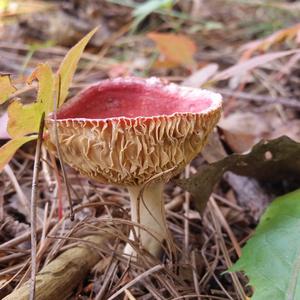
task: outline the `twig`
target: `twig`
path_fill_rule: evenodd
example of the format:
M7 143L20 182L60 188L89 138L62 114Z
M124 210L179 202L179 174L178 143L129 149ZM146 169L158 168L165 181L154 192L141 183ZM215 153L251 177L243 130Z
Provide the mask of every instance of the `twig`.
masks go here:
M36 227L37 216L36 209L37 211L36 203L38 196L38 181L39 167L41 152L42 140L44 127L44 123L45 113L43 113L40 123L39 132L36 148L34 165L33 174L32 186L31 199L31 273L30 296L30 300L35 300L36 272L36 249L37 245L36 240L36 232L37 228Z
M99 260L101 256L99 252L94 249L102 246L105 243L113 238L108 230L108 232L102 235L93 235L85 237L80 245L75 246L65 251L43 268L37 275L36 299L67 299L70 295L75 287L83 280L90 270ZM21 286L21 287L5 297L3 300L28 300L29 295L28 290L28 281Z
M151 274L160 270L164 268L164 266L162 265L157 265L155 266L141 274L125 285L115 293L107 299L110 300L111 300L115 298L127 289L133 285L137 282L145 278L146 276L146 278Z
M59 80L58 97L56 98L55 99L53 115L54 113L54 120L55 136L55 140L56 148L60 164L64 181L66 187L67 195L70 207L70 220L73 221L74 221L74 215L71 197L71 195L67 178L63 161L62 155L60 149L58 138L57 118L57 107L60 101L61 82L61 78L59 76Z

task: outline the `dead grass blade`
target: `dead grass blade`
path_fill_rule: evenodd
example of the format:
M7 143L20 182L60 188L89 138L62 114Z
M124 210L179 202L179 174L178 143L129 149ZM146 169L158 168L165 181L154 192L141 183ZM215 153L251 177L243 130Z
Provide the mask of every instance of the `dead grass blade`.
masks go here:
M234 76L242 75L251 70L262 65L277 59L290 55L298 53L300 53L300 48L295 50L281 51L260 55L243 62L237 64L224 70L213 77L212 81L219 81L228 79Z

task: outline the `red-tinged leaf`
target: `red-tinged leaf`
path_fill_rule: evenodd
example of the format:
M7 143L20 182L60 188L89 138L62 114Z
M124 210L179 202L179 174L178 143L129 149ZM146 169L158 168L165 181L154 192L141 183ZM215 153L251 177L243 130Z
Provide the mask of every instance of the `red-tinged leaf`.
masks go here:
M165 33L160 33L152 32L147 35L150 39L154 41L160 53L168 60L176 63L179 65L191 66L194 62L193 56L195 53L197 48L195 42L187 36L181 34Z
M5 74L6 75L0 75L0 104L3 104L9 97L12 94L16 91L16 88L12 85L11 80L9 75Z
M17 150L24 144L35 139L37 139L37 135L33 135L35 136L30 136L22 137L11 140L4 145L0 148L0 172L2 171L5 166L11 159Z
M60 65L57 75L57 87L58 85L58 81L60 77L60 89L61 87L60 93L59 106L61 106L67 98L69 87L71 83L81 55L82 55L84 49L93 35L97 31L98 27L90 32L84 37L74 46L69 50L65 57Z
M33 80L38 80L39 84L38 93L36 101L38 103L42 103L46 115L54 109L54 76L51 68L47 63L43 63L38 65L38 66L33 72L27 80L27 84L31 84ZM37 124L38 128L39 124Z
M14 101L9 105L8 110L8 114L9 118L7 130L9 134L12 138L16 138L21 137L27 134L33 133L37 133L39 130L40 121L43 113L43 103L33 103L24 105L18 101Z
M235 65L217 74L213 79L215 81L225 80L233 76L239 76L255 68L272 61L292 54L299 53L300 53L300 49L294 50L275 52L258 56L252 58L248 60Z

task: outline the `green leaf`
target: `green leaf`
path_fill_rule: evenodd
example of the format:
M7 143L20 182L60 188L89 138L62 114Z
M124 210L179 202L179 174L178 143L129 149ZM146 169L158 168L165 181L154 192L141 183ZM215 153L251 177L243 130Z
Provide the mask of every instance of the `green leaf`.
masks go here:
M0 75L0 104L3 104L10 96L10 95L16 91L16 88L12 85L11 80L9 75L5 74L6 75Z
M74 46L71 48L65 57L60 65L57 76L57 86L58 88L58 84L59 76L61 81L60 92L59 106L61 106L67 98L69 87L71 83L79 60L81 55L82 55L84 49L89 41L96 31L97 31L98 27L96 27L84 37Z
M171 8L172 6L174 1L172 0L152 0L148 1L144 2L146 3L141 4L135 9L134 9L132 13L134 17L141 17L145 18L148 15L154 12L159 9L164 8Z
M21 137L27 134L31 133L35 133L39 131L40 120L44 110L43 104L39 102L24 105L18 101L14 101L9 105L8 110L8 114L9 118L8 123L7 130L10 136L14 138Z
M252 300L264 300L268 299L285 300L295 300L300 299L300 240L299 236L300 220L300 190L298 190L278 198L271 204L261 219L255 234L247 243L243 249L242 256L229 271L244 271L250 280L250 284L253 286L255 291Z
M24 144L32 140L37 139L37 135L33 135L35 136L29 136L13 139L8 142L0 148L0 172L2 171L5 166L11 159L17 150L19 148Z
M139 5L133 10L132 14L135 18L133 24L132 22L131 31L134 32L142 21L149 15L154 12L161 9L167 8L171 8L173 5L174 0L149 0L151 1L147 1L144 3Z
M43 63L38 65L38 66L27 80L27 84L31 84L33 80L38 80L39 85L37 98L36 101L38 103L42 103L43 105L43 110L45 111L45 115L49 114L48 113L53 111L54 107L54 76L51 68L47 63ZM39 127L39 123L38 122L37 127Z

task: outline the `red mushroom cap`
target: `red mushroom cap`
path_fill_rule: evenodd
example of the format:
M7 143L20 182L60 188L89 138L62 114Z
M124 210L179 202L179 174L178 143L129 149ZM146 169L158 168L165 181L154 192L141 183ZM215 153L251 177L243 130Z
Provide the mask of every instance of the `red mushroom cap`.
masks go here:
M168 84L156 78L143 79L135 78L118 78L111 80L105 80L89 87L62 106L57 115L57 121L59 144L65 162L82 173L103 183L112 183L122 185L140 185L154 177L161 175L165 181L177 173L200 152L210 132L219 120L221 112L221 95L204 90L178 86L174 84ZM53 114L48 116L46 123L49 133L47 144L55 150L55 135Z

